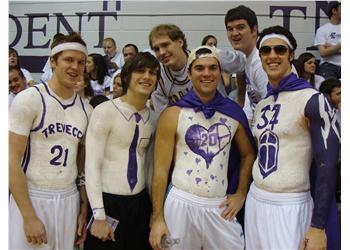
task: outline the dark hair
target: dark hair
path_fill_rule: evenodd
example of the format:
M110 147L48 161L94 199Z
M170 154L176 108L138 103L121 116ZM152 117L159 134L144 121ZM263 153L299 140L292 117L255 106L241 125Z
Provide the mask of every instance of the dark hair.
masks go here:
M241 5L239 6L231 9L226 13L225 18L225 26L227 29L228 22L234 21L237 20L242 19L246 20L251 30L252 29L253 29L255 25L258 31L258 23L256 15L254 11L247 7L243 5Z
M297 43L296 40L293 35L290 31L281 26L277 25L278 26L274 26L266 28L261 32L257 41L257 48L261 47L260 46L260 43L263 37L270 34L278 34L286 36L289 41L293 47L294 48L290 48L293 53L295 51L297 47Z
M81 37L79 33L75 32L73 32L67 35L62 35L64 36L59 35L58 37L54 39L51 45L51 49L52 49L58 45L61 44L71 42L76 42L81 44L86 47L86 43L84 41ZM57 60L58 56L64 51L61 51L53 56L54 60Z
M129 44L131 43L127 44L123 47L122 53L123 52L124 54L124 49L128 47L133 47L136 53L138 53L138 47L134 44Z
M197 50L195 54L197 59L198 58L199 58L200 55L207 54L212 54L212 51L210 49L206 48L201 48ZM195 60L193 60L188 67L188 72L191 72L192 68L192 66ZM219 60L215 59L218 61L219 68L221 72L221 68Z
M128 60L127 60L122 69L120 77L121 77L122 86L123 90L123 94L125 94L126 93L130 83L131 79L131 74L135 71L140 70L146 68L155 69L157 72L157 82L159 81L160 77L160 65L158 61L153 55L148 52L139 52L133 57Z
M15 49L11 47L9 47L9 55L13 53L15 53L15 54L17 58L17 65L16 66L20 67L20 60L19 55L16 49Z
M328 3L327 10L327 15L329 19L331 19L333 11L333 9L338 9L338 8L341 4L341 2L335 1L331 1Z
M97 96L93 96L90 101L91 102L89 102L92 107L94 108L100 104L104 102L109 100L108 97L107 97L104 95L95 95Z
M182 48L186 55L187 53L187 42L185 36L185 35L179 27L173 24L160 24L152 29L149 35L149 44L152 50L153 48L152 39L156 37L163 36L163 35L167 36L173 41L179 39L183 40L183 44Z
M53 41L58 39L62 39L64 36L64 34L60 33L56 33L53 37L52 41L53 39Z
M323 81L320 86L319 91L322 93L330 95L334 88L339 87L340 89L341 85L341 81L335 78L330 78L328 79Z
M18 65L16 66L9 66L9 72L13 71L17 71L21 78L25 78L25 77L22 71L19 67Z
M305 71L304 64L309 60L316 57L314 55L308 52L306 52L299 55L299 56L295 63L295 66L298 74L300 78L304 78ZM316 75L312 74L309 81L313 87L314 85L315 87L315 76Z
M201 45L206 45L207 41L212 38L216 40L217 43L217 38L213 35L209 35L205 36L202 40Z
M95 68L94 69L96 73L97 79L97 81L99 85L103 85L105 76L107 75L109 76L107 64L105 58L100 54L96 53L92 53L87 56L91 57L94 63ZM90 79L91 77L91 73L90 75Z
M91 86L90 81L89 75L85 72L84 71L83 77L84 83L87 83L87 85L84 89L84 92L85 96L89 97L93 97L94 96L94 92Z

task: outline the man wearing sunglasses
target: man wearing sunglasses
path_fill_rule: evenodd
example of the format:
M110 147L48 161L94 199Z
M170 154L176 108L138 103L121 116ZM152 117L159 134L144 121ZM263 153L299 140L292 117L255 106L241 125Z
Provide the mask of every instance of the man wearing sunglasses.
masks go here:
M327 249L340 249L340 239L326 231L335 217L328 212L334 212L335 204L334 199L336 167L339 147L339 133L335 113L325 96L312 88L310 84L303 79L299 79L292 71L291 66L297 44L295 39L289 31L280 26L275 26L263 30L257 43L262 65L267 74L269 82L267 95L265 99L261 100L256 107L254 118L256 122L253 128L253 133L257 140L259 152L253 166L253 181L246 200L245 221L246 249ZM339 229L335 224L331 231L336 234Z

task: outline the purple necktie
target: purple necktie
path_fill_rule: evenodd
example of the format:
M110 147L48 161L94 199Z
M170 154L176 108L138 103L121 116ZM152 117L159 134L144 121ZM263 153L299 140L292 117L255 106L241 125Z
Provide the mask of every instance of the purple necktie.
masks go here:
M135 187L138 180L137 179L137 162L136 151L139 134L139 130L138 123L140 121L141 117L141 115L136 112L137 113L134 113L137 125L136 123L136 125L133 139L130 146L129 151L129 159L128 164L127 177L128 181L131 191L133 191L134 187Z

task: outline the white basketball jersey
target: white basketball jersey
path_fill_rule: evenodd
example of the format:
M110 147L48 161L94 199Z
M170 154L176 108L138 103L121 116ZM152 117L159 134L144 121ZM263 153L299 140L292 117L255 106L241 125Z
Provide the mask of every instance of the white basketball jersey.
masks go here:
M282 192L286 193L295 192L304 192L309 190L309 171L312 159L312 150L311 139L307 122L304 112L307 102L317 91L313 89L309 88L295 91L280 92L276 102L272 95L258 103L254 114L256 123L253 128L253 133L258 142L258 156L253 165L253 177L255 185L261 189L272 192Z
M201 111L196 113L193 109L187 108L182 108L179 115L177 131L176 160L174 170L172 176L172 181L174 186L180 189L193 194L204 197L221 197L225 196L227 188L227 174L229 153L232 141L239 123L230 117L218 112L216 112L212 118L206 119Z
M78 144L84 137L87 127L89 115L91 111L91 106L87 105L79 95L75 94L69 100L65 100L59 97L49 88L47 84L42 83L21 92L16 98L10 112L10 123L9 130L14 133L21 135L28 136L27 148L22 163L23 170L26 174L28 182L37 187L51 189L64 189L74 184L77 174L77 158Z

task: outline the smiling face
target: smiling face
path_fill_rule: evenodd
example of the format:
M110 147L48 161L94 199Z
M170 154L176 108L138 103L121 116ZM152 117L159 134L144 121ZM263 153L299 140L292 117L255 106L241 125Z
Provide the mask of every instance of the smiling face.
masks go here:
M133 71L131 74L131 76L127 92L129 94L131 93L147 97L152 93L156 85L157 79L157 69L152 69L145 67L147 68L143 68Z
M290 74L291 70L291 61L293 60L294 56L293 52L290 51L287 43L279 38L272 38L263 42L259 50L261 59L262 65L269 78L269 81L272 85L277 86L282 78ZM284 52L278 48L282 48L284 45ZM263 53L264 50L267 53ZM271 50L268 48L273 48ZM270 52L267 51L270 50ZM276 52L277 49L277 54Z
M218 83L221 78L221 72L219 64L216 58L212 57L203 57L197 59L193 62L191 67L189 70L189 77L193 84L194 90L198 96L202 100L211 100L215 96Z
M8 57L9 61L9 66L16 66L18 64L18 60L17 56L15 52L11 52L10 54L9 52L9 59Z
M51 57L51 64L53 71L53 77L58 81L60 85L73 90L77 82L80 81L83 74L86 60L86 57L84 53L79 51L73 50L65 50L60 53L56 59Z
M171 69L176 70L179 68L179 61L183 61L180 59L183 57L187 58L186 57L182 48L183 44L183 40L182 39L178 39L174 41L173 41L166 35L156 37L152 38L152 48L155 53L156 56L159 61L166 66L170 67ZM184 66L183 64L182 67L180 65L180 69Z
M226 27L228 39L231 45L234 49L239 50L246 54L248 57L255 46L257 37L257 28L255 25L253 29L251 29L246 19L240 19L228 22Z
M14 94L16 94L25 89L26 85L26 81L24 77L21 76L18 70L19 69L13 69L9 71L9 91L13 93Z

